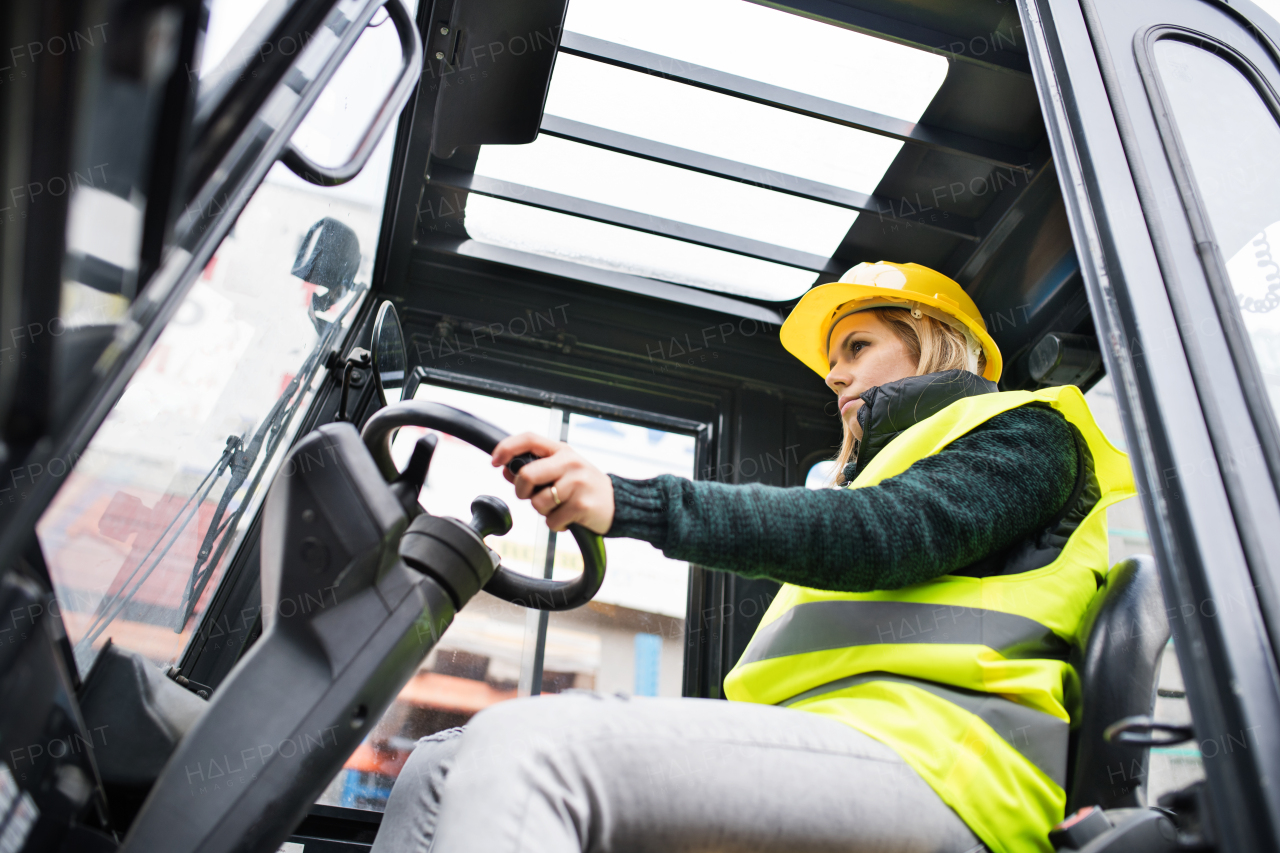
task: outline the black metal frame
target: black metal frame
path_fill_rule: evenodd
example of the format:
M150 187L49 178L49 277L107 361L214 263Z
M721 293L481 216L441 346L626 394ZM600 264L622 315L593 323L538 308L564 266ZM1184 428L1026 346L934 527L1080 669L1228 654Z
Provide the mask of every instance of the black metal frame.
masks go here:
M1180 134L1173 119L1163 83L1157 71L1154 56L1155 42L1164 39L1183 41L1210 52L1234 66L1253 86L1280 124L1280 99L1264 76L1254 65L1227 44L1213 37L1183 27L1157 26L1135 36L1135 53L1143 81L1153 105L1160 105L1153 112L1196 243L1201 249L1201 259L1239 380L1273 480L1280 489L1280 430L1254 353L1233 295L1224 259L1204 208Z
M1226 341L1185 221L1164 217L1155 187L1170 181L1155 123L1125 106L1137 69L1118 65L1135 59L1107 48L1112 36L1121 52L1132 49L1132 34L1147 31L1153 7L1162 19L1194 20L1211 30L1225 20L1207 3L1097 5L1091 0L1020 0L1036 78L1093 312L1122 411L1134 471L1157 558L1197 735L1203 739L1249 734L1250 748L1206 757L1205 767L1220 849L1270 849L1277 846L1280 798L1267 780L1280 773L1280 746L1273 725L1280 711L1275 652L1265 617L1273 560L1260 538L1280 525L1273 484L1248 457L1258 441Z

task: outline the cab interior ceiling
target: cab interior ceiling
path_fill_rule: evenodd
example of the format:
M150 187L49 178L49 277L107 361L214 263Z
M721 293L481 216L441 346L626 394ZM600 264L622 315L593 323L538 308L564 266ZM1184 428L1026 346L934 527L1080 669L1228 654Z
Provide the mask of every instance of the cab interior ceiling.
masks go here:
M1105 375L1037 97L1015 4L948 0L794 0L760 4L945 56L949 65L945 80L916 125L861 110L813 111L816 99L640 51L565 31L559 51L630 69L905 140L871 196L832 187L814 189L781 174L771 188L825 201L835 196L861 212L816 281L834 281L848 268L862 261L912 261L936 268L960 282L976 301L1005 358L1003 390L1028 389L1070 381L1086 389ZM434 128L409 134L403 175L427 174L426 180L401 188L401 198L417 197L419 211L408 257L381 287L387 295L403 299L409 321L451 319L438 302L442 287L465 280L473 292L487 276L522 283L559 281L569 293L580 293L583 281L652 295L630 301L640 313L675 318L693 308L781 322L794 304L719 294L586 267L468 242L465 217L467 195L478 190L508 200L621 225L629 221L577 199L520 187L504 196L474 173L481 143L533 141L541 119L541 132L672 164L672 154L633 138L629 152L608 132L531 113L527 100L513 110L512 88L500 78L441 90L433 112ZM470 9L468 43L479 44L563 14L564 0L528 4L484 0L455 6ZM1050 333L1089 351L1072 371L1031 372L1031 351ZM709 158L681 164L711 174L761 185L760 171ZM552 71L547 62L523 70L538 72L544 93ZM433 32L427 55L452 46ZM428 76L451 73L437 61Z

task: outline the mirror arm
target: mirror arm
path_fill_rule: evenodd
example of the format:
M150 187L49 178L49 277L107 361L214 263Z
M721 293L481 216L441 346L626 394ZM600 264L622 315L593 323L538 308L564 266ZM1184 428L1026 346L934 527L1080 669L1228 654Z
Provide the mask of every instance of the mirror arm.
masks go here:
M361 368L368 368L371 364L371 351L357 347L352 349L343 366L343 374L339 406L335 421L341 422L350 420L348 413L348 406L349 390L352 384L352 377L355 370Z
M424 377L423 371L419 368L415 368L406 372L406 379L404 389L401 396L402 401L414 399L418 387Z

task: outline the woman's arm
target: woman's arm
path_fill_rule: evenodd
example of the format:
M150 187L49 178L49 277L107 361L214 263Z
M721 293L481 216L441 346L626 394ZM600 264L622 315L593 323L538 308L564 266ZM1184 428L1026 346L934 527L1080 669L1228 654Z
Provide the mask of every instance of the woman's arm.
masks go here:
M812 588L855 592L897 588L925 581L962 568L1021 539L1051 520L1071 494L1076 475L1076 447L1070 427L1062 416L1045 408L1023 407L1000 414L935 455L918 461L904 472L873 487L850 490L792 488L695 482L668 475L648 480L630 480L609 475L613 485L613 520L606 536L643 539L660 548L666 556L751 577L765 577Z

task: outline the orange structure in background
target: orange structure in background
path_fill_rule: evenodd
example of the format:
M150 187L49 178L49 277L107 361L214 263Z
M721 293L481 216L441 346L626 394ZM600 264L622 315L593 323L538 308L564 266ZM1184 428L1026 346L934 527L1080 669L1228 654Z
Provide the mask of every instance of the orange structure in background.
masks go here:
M421 708L471 716L489 705L517 697L517 690L494 688L490 683L427 671L418 673L403 688L395 701ZM367 741L362 743L344 765L344 769L367 773L374 773L394 778L398 775L411 750L394 747L389 744Z

